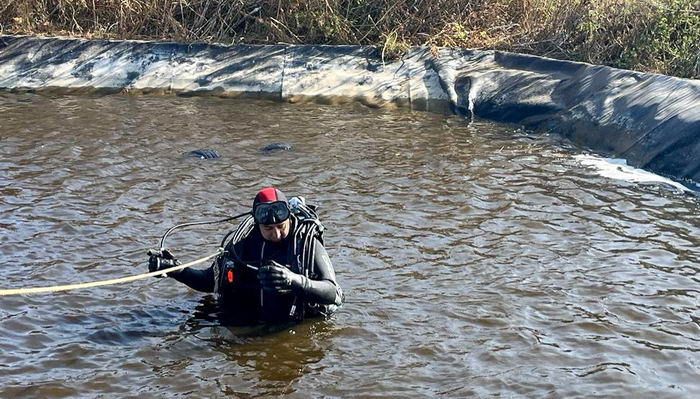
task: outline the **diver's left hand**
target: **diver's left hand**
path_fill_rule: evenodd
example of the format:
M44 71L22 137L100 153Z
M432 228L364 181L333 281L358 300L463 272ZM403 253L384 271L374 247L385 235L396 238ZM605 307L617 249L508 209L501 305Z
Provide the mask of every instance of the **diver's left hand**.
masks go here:
M303 276L293 272L286 267L272 260L271 263L265 266L260 267L258 273L258 278L260 281L263 289L267 291L274 291L280 293L288 293L292 290L301 288L303 284L302 282Z

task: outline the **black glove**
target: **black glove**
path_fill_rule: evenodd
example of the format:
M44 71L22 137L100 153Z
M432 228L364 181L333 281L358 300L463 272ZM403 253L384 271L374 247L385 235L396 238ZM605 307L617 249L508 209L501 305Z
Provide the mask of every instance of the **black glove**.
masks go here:
M149 265L148 263L149 272L153 272L166 269L175 266L179 265L180 263L173 255L169 250L165 249L161 251L161 250L150 249L147 254L149 255ZM167 277L167 274L157 275L156 277Z
M289 293L294 289L301 289L303 285L303 276L293 272L286 267L272 260L271 263L265 266L260 267L258 271L258 278L260 281L263 289L267 291L273 291L279 293Z

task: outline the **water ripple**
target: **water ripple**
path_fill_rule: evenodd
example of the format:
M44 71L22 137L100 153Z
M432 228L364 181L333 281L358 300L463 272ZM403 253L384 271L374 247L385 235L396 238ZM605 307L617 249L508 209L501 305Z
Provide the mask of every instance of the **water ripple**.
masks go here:
M212 312L212 298L165 279L59 294L0 298L0 372L4 376L0 396L225 396L434 397L507 396L524 397L690 397L700 391L698 353L700 349L700 212L698 200L658 185L606 179L576 160L577 150L545 134L536 135L513 127L427 114L362 108L238 101L229 99L109 96L60 97L0 93L0 238L3 287L40 286L113 278L145 272L145 249L156 245L165 229L177 223L234 214L249 209L251 195L263 185L275 184L318 204L327 229L327 246L348 301L332 319L270 329L219 326ZM181 231L167 241L182 260L212 252L231 225ZM183 152L200 148L215 148L223 158L207 162L182 157ZM296 150L265 155L258 150L266 144L290 141Z

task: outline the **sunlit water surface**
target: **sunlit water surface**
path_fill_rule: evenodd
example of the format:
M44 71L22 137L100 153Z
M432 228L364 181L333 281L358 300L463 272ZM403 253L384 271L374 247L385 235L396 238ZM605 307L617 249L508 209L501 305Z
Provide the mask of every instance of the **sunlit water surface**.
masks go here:
M0 97L0 288L54 285L121 277L146 272L146 249L156 247L164 230L179 222L214 219L247 210L257 189L270 184L320 205L329 252L346 295L346 303L331 320L308 320L299 325L273 328L222 327L211 314L212 298L171 280L150 278L127 284L61 293L0 297L0 397L248 397L271 396L306 397L492 397L693 397L700 393L700 223L697 198L657 185L604 178L576 159L581 152L549 136L529 134L515 127L407 111L386 111L354 106L296 105L226 99L110 96L102 97L56 97L1 93ZM168 242L181 260L192 260L214 252L230 224L177 232ZM223 158L209 161L182 157L183 152L200 148L215 148ZM262 154L259 148L278 141L293 143L295 151Z

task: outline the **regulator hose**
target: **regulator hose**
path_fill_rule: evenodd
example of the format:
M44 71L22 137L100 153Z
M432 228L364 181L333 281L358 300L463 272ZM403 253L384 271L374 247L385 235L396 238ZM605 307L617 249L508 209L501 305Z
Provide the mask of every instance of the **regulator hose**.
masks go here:
M199 225L216 224L226 222L237 219L250 214L250 212L246 212L238 215L222 219L216 220L207 221L199 222L191 222L179 224L172 227L167 230L161 239L160 244L160 248L162 251L165 247L165 241L168 235L172 232L178 229L185 227L195 226Z

